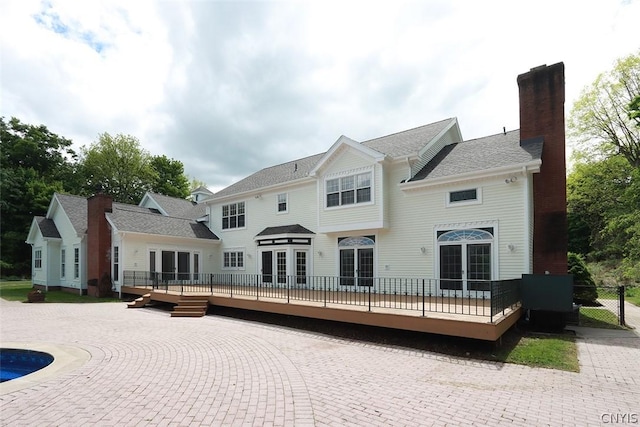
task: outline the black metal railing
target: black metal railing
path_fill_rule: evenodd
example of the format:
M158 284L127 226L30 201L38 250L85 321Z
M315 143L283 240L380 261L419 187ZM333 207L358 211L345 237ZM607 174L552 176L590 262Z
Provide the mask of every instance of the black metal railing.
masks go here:
M495 316L519 305L520 301L518 286L521 279L493 281L474 280L466 284L460 281L453 287L451 278L446 280L419 278L361 278L330 276L294 276L228 273L210 273L174 275L160 272L124 271L122 284L126 286L143 287L182 294L189 293L203 293L231 297L280 300L289 303L300 301L315 303L321 306L342 305L363 307L370 311L377 308L418 311L424 316L428 312L486 316L492 321Z

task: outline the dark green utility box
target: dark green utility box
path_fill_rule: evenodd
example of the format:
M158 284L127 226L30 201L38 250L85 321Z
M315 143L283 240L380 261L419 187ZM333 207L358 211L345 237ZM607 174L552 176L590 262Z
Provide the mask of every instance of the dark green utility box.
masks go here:
M531 325L538 328L559 330L565 327L567 314L574 312L573 299L573 275L543 275L527 274L523 276L520 289L522 304L523 308Z

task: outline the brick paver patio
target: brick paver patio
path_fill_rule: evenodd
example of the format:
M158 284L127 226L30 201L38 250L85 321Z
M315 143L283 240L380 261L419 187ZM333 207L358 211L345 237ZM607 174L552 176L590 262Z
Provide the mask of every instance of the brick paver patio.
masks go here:
M170 318L168 313L149 309L126 310L124 303L86 304L25 304L0 300L1 345L34 343L73 348L88 355L87 360L18 390L0 389L0 424L9 426L158 425L394 425L603 425L622 415L640 417L640 337L630 332L591 335L581 328L578 342L581 373L573 373L464 359L415 350L389 347L234 319L211 316L200 318Z

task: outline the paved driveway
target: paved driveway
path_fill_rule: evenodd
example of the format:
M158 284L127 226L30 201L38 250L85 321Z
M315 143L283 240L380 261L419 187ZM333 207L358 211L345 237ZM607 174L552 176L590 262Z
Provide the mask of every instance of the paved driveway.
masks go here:
M0 386L0 425L106 425L418 425L610 425L612 420L640 419L640 337L631 333L585 336L579 340L580 374L487 362L480 362L420 351L381 346L229 318L210 316L203 318L170 318L168 313L149 309L126 309L123 303L87 304L25 304L0 300L1 341L3 346L33 343L55 349L70 363L17 390Z

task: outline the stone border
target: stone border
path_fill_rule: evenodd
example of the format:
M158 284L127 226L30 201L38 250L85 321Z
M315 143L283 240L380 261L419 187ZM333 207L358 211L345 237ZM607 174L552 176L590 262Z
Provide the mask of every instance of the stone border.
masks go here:
M34 386L41 382L53 378L80 367L91 359L91 354L87 351L78 347L38 342L0 342L0 347L5 348L32 350L44 352L51 354L54 358L53 362L44 368L22 377L0 383L0 395L6 394L29 387Z

